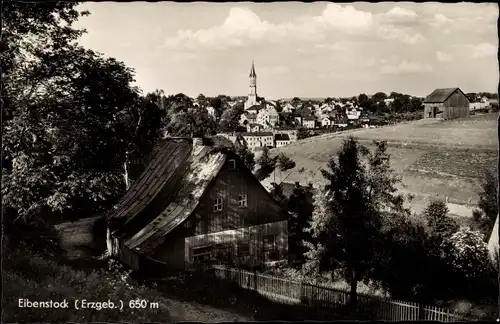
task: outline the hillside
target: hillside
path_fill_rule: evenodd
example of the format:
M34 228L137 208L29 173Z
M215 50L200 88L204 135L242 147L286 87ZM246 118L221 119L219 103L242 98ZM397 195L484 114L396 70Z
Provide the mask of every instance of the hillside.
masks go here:
M492 168L496 165L498 153L497 114L475 115L468 120L453 120L449 121L423 120L376 129L359 129L309 138L278 149L271 150L273 155L282 152L296 161L296 167L284 173L277 172L261 182L267 189L274 180L290 183L298 182L305 184L312 182L315 187L324 181L319 169L324 167L329 157L337 152L341 145L343 139L351 135L357 137L361 143L371 148L374 140L384 140L388 142L392 168L402 176L403 183L399 190L415 195L410 207L416 212L420 212L431 198L444 199L448 198L449 205L452 215L469 216L472 209L466 207L467 204L473 205L477 203L481 176L486 168Z

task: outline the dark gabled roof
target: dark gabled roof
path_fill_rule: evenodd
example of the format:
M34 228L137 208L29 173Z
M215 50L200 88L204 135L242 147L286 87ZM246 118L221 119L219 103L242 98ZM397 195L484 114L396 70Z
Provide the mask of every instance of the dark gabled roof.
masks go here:
M247 136L247 137L254 136L273 136L273 133L271 132L242 132L240 135L244 137Z
M275 136L275 140L280 141L285 141L290 140L290 138L288 134L276 134Z
M145 251L160 238L167 234L188 217L198 205L200 199L210 183L217 175L224 164L226 155L207 146L193 147L191 139L171 138L161 140L149 165L138 180L134 182L129 190L107 217L114 236L122 238L125 245L130 249L140 253Z
M312 116L306 116L302 118L306 121L309 120L316 120L316 118Z
M429 95L424 99L424 103L442 103L446 101L454 92L458 90L459 91L466 97L468 97L458 88L444 88L440 89L435 90Z

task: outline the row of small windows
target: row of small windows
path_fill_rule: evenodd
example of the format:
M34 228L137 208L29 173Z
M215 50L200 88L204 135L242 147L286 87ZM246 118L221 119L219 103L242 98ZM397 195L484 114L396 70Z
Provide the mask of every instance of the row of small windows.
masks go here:
M238 207L243 208L248 206L247 197L247 195L245 194L239 194L238 197L237 204L238 202ZM221 197L214 199L213 211L217 212L223 210L223 198L219 198Z

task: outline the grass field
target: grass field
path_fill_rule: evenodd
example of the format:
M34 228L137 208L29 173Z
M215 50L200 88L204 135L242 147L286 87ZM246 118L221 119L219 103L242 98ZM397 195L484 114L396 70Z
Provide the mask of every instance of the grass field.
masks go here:
M361 143L372 149L374 140L387 140L393 169L402 176L403 182L399 189L404 192L416 195L411 205L415 212L420 212L431 199L441 199L459 205L476 204L480 188L480 180L486 168L494 169L497 162L498 153L497 126L497 114L474 115L468 120L439 121L435 120L423 120L375 129L359 129L309 138L278 149L270 150L274 154L282 152L296 161L296 168L286 172L276 172L262 182L267 188L273 180L293 183L297 181L303 184L312 183L316 186L324 181L320 171L331 156L339 150L343 139L351 135L359 139Z

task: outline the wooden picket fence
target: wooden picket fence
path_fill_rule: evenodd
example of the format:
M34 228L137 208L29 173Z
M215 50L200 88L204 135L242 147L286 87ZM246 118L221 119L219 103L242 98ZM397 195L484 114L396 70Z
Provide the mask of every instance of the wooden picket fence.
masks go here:
M333 308L347 305L349 300L349 292L320 285L315 285L238 269L229 268L222 266L213 266L214 273L217 278L238 284L242 288L256 291L267 298L277 302L289 304L302 304L312 307ZM416 303L382 298L363 294L358 294L358 311L373 320L402 321L429 320L446 322L467 321L478 321L479 319L451 312L449 309L420 305Z

